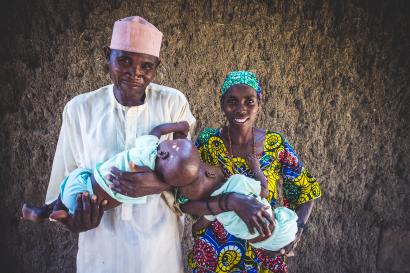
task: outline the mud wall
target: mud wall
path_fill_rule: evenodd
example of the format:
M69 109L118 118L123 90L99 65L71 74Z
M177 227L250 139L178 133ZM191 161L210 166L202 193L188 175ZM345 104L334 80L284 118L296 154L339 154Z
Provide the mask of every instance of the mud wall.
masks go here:
M51 1L19 1L1 8L0 83L2 87L0 95L0 169L2 184L0 199L1 247L1 268L9 272L75 272L76 236L53 223L34 225L18 221L22 201L27 200L34 204L41 204L44 198L60 125L63 106L71 98L78 94L95 89L110 82L103 68L102 46L109 43L112 25L116 19L132 15L141 15L163 31L165 37L161 53L162 63L157 75L156 82L182 90L188 98L199 126L220 126L224 121L219 111L218 90L225 74L233 69L251 69L259 75L265 95L263 108L258 121L258 126L282 132L294 146L304 163L321 182L324 195L316 204L309 228L301 242L297 257L289 260L291 272L410 272L410 216L409 212L410 126L410 41L409 4L404 1L281 0L277 1L199 1L189 0L167 1L95 1L91 0ZM189 249L192 238L185 236L184 250Z

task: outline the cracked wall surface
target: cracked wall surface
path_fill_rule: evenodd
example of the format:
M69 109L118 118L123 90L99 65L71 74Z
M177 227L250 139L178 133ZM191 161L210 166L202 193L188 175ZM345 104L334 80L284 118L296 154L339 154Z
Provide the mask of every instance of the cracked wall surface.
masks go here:
M321 183L324 195L316 204L308 229L298 249L297 257L289 259L290 272L410 272L410 215L409 211L410 127L410 39L409 4L405 1L303 0L261 1L200 1L188 0L166 1L102 1L90 0L54 1L50 0L28 1L19 0L1 8L1 22L0 107L0 168L3 186L0 197L1 245L1 268L7 268L9 272L75 272L77 236L52 223L35 225L19 221L19 209L24 201L40 205L44 199L65 103L77 94L93 90L110 82L104 70L104 60L101 47L109 43L113 21L131 15L140 15L158 27L165 34L161 53L162 63L155 82L179 89L186 94L199 127L221 125L225 122L219 110L219 88L226 73L231 70L250 69L259 75L264 93L263 108L258 118L258 127L282 132L293 145L304 163ZM185 253L193 243L187 228L183 244Z

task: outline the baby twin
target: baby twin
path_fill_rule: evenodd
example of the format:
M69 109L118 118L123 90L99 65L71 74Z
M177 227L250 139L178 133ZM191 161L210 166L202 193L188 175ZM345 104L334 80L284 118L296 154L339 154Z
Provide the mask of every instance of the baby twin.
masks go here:
M120 153L108 160L95 166L93 170L81 168L75 170L61 183L59 199L55 206L62 203L67 209L70 214L74 214L78 195L84 192L97 196L98 200L108 200L106 209L110 209L123 203L134 204L142 204L146 202L146 197L130 197L117 192L112 189L112 182L107 179L113 166L123 171L130 171L130 163L139 166L145 166L153 170L161 181L178 189L182 196L190 200L206 200L211 196L217 196L222 194L237 193L253 196L260 202L269 207L269 203L261 196L265 196L266 187L261 186L261 182L246 176L238 174L231 176L226 180L219 168L209 166L200 162L199 152L187 137L189 126L186 122L160 124L152 129L149 135L138 137L135 142L135 147ZM245 223L234 211L226 211L216 215L208 215L201 219L209 222L217 219L230 234L242 239L249 240L252 246L271 251L277 251L294 241L297 231L297 216L295 212L282 206L275 209L271 208L266 211L274 218L275 225L271 236L260 241L260 235L257 230L250 231ZM46 213L41 209L24 205L22 209L23 219L37 222L49 217L50 210ZM174 133L174 139L160 142L159 137L170 133Z

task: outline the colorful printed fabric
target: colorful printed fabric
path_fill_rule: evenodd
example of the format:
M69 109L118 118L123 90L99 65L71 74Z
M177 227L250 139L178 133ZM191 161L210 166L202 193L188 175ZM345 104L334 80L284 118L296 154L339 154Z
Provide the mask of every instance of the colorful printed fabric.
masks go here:
M235 237L227 232L218 221L214 221L211 226L199 232L196 237L193 250L189 256L189 264L194 273L209 272L243 272L254 273L269 270L264 272L280 273L287 272L286 257L280 256L273 258L264 255L262 251L253 248L245 241ZM284 138L278 133L267 131L264 151L259 155L261 168L268 180L269 196L268 200L274 208L279 198L277 184L279 177L283 177L283 205L293 209L306 202L321 197L321 191L318 183L302 165L292 148ZM221 167L226 177L239 173L247 176L254 177L244 158L236 157L229 158L226 147L221 137L220 129L206 128L199 133L196 144L203 161L208 164Z
M256 90L258 97L261 96L261 90L259 81L254 73L247 71L231 71L226 77L222 85L221 90L221 94L224 95L231 86L238 84L244 84L249 86Z

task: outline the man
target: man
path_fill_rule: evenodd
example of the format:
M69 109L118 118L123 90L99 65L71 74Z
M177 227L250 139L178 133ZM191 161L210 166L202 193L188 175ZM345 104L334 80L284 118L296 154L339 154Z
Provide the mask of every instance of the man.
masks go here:
M92 92L82 94L72 99L64 108L62 125L52 169L46 200L47 205L56 200L59 190L59 185L68 174L78 167L92 168L97 164L132 146L136 137L146 134L157 125L168 122L176 122L186 120L193 129L195 120L191 113L185 96L177 90L152 83L159 63L159 55L162 37L162 33L145 19L136 16L125 18L115 22L110 47L106 49L107 65L113 85L106 86ZM74 215L65 216L57 219L71 230L77 232L84 231L79 234L79 248L77 256L77 272L150 272L183 272L179 229L178 218L169 208L159 193L168 188L155 177L152 172L143 172L138 174L122 173L120 178L116 176L111 177L118 185L118 180L123 183L132 197L133 187L140 187L139 193L145 193L140 189L146 187L147 203L142 205L125 205L103 212L105 202L84 194L78 198L76 211Z

